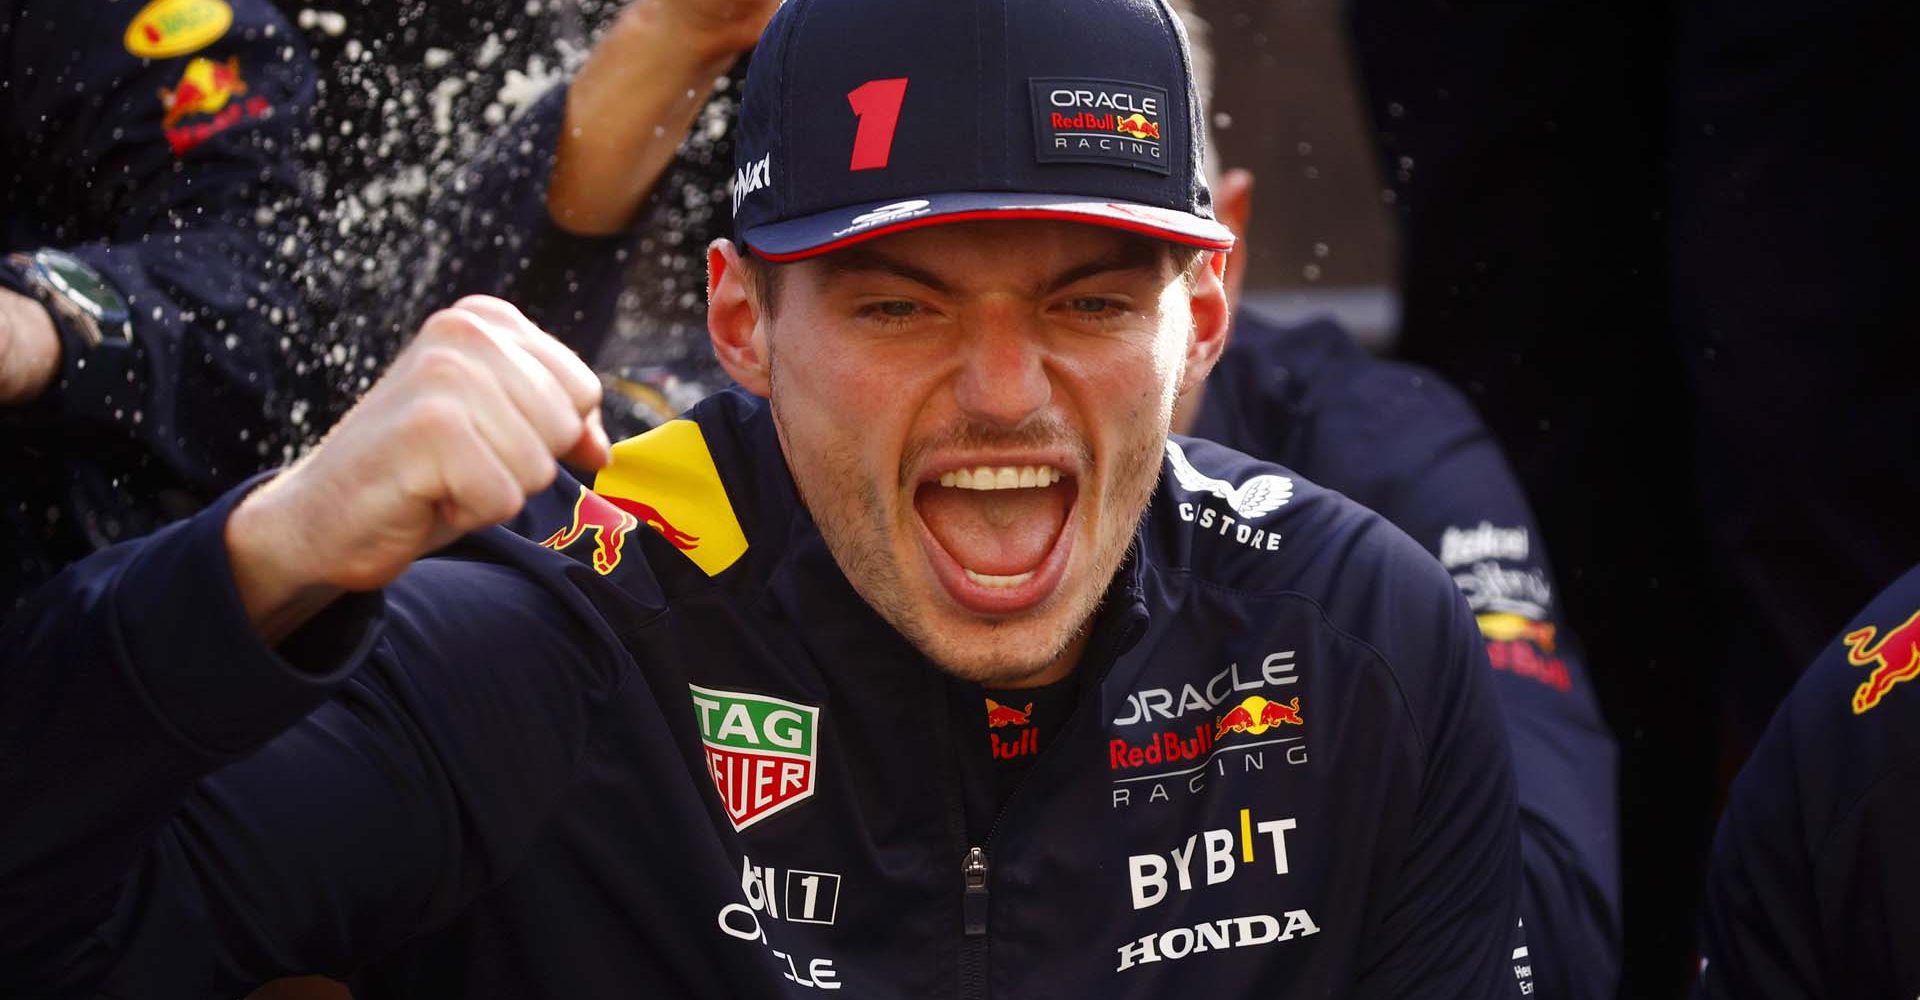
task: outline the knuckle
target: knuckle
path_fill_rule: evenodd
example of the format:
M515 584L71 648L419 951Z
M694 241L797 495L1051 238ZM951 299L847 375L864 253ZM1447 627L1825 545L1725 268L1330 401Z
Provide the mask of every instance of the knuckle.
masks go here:
M468 409L457 400L442 395L428 394L415 398L404 421L410 431L431 438L444 438L464 432L470 420Z
M540 460L523 469L519 478L523 496L543 491L552 485L558 474L558 463L548 456L542 456Z
M413 366L416 377L434 385L455 385L469 383L480 374L480 366L471 356L468 349L448 343L437 343L423 346L415 358Z
M578 440L584 429L584 419L567 408L556 408L554 415L550 418L540 422L536 429L550 454L565 450Z
M522 314L513 304L504 299L484 294L467 294L455 301L454 308L460 309L486 317L518 317Z
M487 525L506 520L519 512L525 501L526 494L511 478L501 477L488 487L475 505L475 512Z

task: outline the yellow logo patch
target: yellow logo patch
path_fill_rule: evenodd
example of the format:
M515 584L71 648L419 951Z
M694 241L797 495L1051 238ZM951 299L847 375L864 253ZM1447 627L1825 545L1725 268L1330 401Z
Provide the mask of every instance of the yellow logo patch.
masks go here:
M136 15L126 29L124 43L127 51L136 56L151 59L171 58L195 52L223 37L233 22L233 10L224 0L153 0Z
M1553 652L1555 642L1555 627L1552 623L1539 621L1512 612L1490 612L1477 615L1476 619L1484 638L1496 641L1530 641L1544 652Z
M614 444L612 463L596 475L593 491L657 531L710 576L718 575L739 559L749 547L698 424L688 420L672 420L642 435Z

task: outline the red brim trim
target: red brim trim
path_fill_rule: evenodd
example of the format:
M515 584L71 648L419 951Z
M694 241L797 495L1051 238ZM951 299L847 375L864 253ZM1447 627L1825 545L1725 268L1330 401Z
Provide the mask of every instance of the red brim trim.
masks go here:
M768 252L749 245L755 255L776 263L796 261L828 253L882 236L938 225L973 221L1035 220L1064 221L1102 226L1214 251L1230 251L1234 245L1233 239L1217 240L1153 226L1144 222L1099 215L1050 209L1015 208L992 210L972 210L913 218L897 223L881 226L807 249L783 253Z

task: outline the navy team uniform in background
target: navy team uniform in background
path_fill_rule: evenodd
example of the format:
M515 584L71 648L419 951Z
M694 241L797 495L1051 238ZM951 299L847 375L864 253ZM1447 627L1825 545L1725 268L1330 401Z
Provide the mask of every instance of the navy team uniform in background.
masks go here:
M1913 833L1920 825L1920 686L1908 683L1920 675L1920 568L1907 572L1859 613L1813 662L1775 717L1732 788L1710 859L1700 933L1701 969L1695 996L1703 1000L1901 997L1920 995L1920 856Z
M1616 996L1620 968L1620 886L1615 744L1598 709L1577 640L1567 632L1556 606L1553 581L1529 505L1495 441L1464 398L1437 376L1418 367L1372 358L1331 320L1281 327L1244 308L1235 317L1233 338L1208 383L1192 433L1287 467L1378 512L1422 544L1448 568L1475 613L1484 636L1515 760L1525 892L1521 910L1538 990L1544 997L1600 1000Z
M129 340L116 334L89 350L65 330L61 369L43 397L0 412L0 617L63 564L188 512L278 458L290 400L285 340L308 336L303 309L277 247L298 214L294 136L312 101L312 79L301 42L264 0L178 0L149 4L0 0L0 255L51 248L69 254L105 278L127 306ZM0 284L20 290L17 276L0 275Z
M1510 997L1531 988L1514 940L1519 874L1512 772L1481 633L1453 581L1400 530L1334 493L1210 443L1180 439L1096 623L1069 712L985 825L969 813L966 775L993 764L977 730L955 727L954 699L980 712L978 725L1013 742L1028 704L991 706L932 666L858 598L796 496L765 402L728 391L648 435L622 443L590 493L564 479L507 529L488 530L415 567L385 591L346 597L273 652L254 638L230 581L221 529L238 491L190 520L96 556L52 584L1 639L23 651L0 701L0 799L21 806L0 844L0 981L21 995L231 996L281 973L350 975L361 997L856 996L1087 996ZM1203 529L1199 516L1250 525L1247 533Z

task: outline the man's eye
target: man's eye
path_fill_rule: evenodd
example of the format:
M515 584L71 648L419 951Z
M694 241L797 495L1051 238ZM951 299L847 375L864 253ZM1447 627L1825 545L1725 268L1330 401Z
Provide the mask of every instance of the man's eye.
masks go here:
M861 308L862 314L882 320L903 320L915 318L920 312L919 306L914 302L906 300L885 300L867 304Z
M1116 311L1119 307L1115 301L1109 298L1098 296L1079 296L1069 300L1069 308L1076 313L1091 314L1104 314Z

